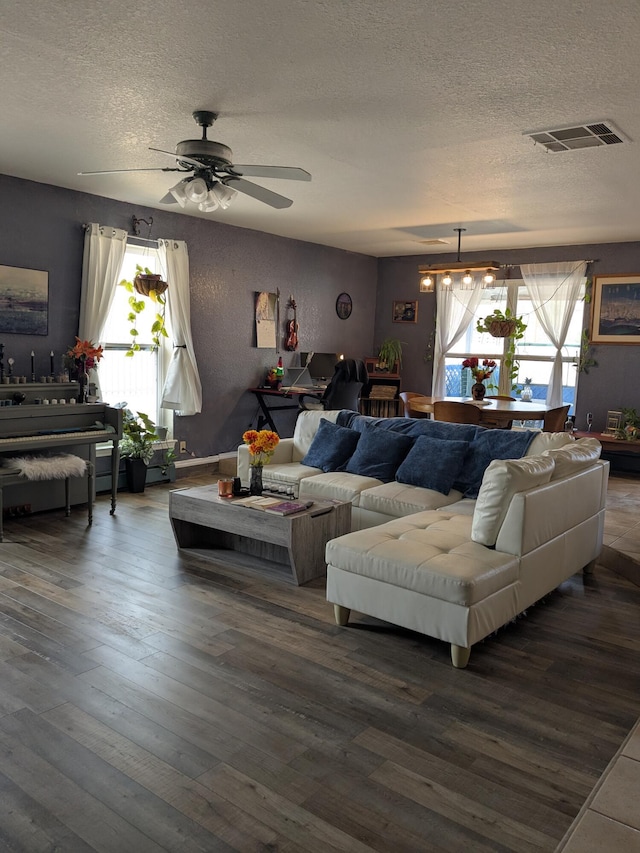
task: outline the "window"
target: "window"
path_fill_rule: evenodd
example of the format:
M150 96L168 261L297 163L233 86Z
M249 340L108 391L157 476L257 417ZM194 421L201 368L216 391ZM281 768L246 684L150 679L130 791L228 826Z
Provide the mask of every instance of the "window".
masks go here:
M487 333L476 332L476 321L498 308L504 312L508 307L514 315L522 316L527 327L524 338L518 341L516 360L520 363L516 384L520 389L527 379L531 379L534 399L545 399L555 355L555 348L544 332L537 318L524 282L520 280L513 280L484 290L475 316L466 333L446 354L446 396L468 396L473 381L468 370L462 368L462 361L469 356L495 359L500 365L491 378L496 387L491 387L490 393L514 394L509 377L504 377L500 383L500 371L508 345L508 339L494 338ZM563 402L571 405L573 410L577 380L577 371L574 365L581 345L583 314L583 301L578 301L575 306L563 353Z
M150 331L155 304L149 300L137 324L139 334L136 340L142 349L132 357L125 356L132 339L130 334L131 324L127 319L129 311L128 299L130 295L124 287L118 286L103 334L105 354L100 363L100 381L103 399L110 404L125 402L130 410L145 412L158 425L171 426L168 412L160 408L161 394L171 351L167 338L160 348L153 350ZM124 257L119 279L133 280L137 264L164 275L161 269L157 249L128 245Z

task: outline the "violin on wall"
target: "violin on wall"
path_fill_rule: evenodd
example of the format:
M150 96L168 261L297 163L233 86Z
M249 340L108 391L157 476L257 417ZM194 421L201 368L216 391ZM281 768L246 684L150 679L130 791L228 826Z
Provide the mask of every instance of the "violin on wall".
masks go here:
M287 321L285 344L285 350L290 351L295 351L299 345L298 334L299 328L296 315L297 308L295 300L290 296L287 306L287 309L293 310L293 318L288 320Z

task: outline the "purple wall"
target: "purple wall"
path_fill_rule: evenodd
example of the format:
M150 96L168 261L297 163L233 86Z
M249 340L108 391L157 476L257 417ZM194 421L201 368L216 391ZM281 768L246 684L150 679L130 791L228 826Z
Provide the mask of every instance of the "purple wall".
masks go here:
M114 200L0 175L0 265L49 270L49 332L47 336L2 335L6 358L16 358L16 370L25 373L30 369L29 351L36 351L36 375L48 371L48 353L54 349L57 365L77 334L83 246L82 223L95 222L131 230L131 217L154 218L153 236L186 240L190 258L192 324L195 348L203 387L203 412L197 416L175 419L175 438L187 441L187 449L197 457L235 450L249 424L255 425L256 400L244 390L261 382L268 367L275 363L275 351L255 348L254 317L254 291L280 289L282 307L291 293L296 301L301 351L339 351L356 358L371 353L378 263L374 258L170 212L134 206ZM340 320L335 313L335 299L344 290L352 295L354 310L349 320ZM278 414L278 425L282 435L291 434L295 412ZM292 361L293 353L282 353L285 366Z
M452 254L378 259L160 210L132 206L122 202L0 175L0 264L48 270L50 290L48 336L2 335L6 357L16 358L16 371L28 373L30 349L36 351L36 375L48 371L48 352L53 349L58 361L77 333L83 242L82 223L97 222L130 230L132 216L154 217L153 236L186 240L190 257L193 335L203 386L203 413L189 418L176 418L175 433L197 457L235 450L243 432L255 419L257 403L244 389L260 382L266 369L274 362L275 350L258 350L254 345L253 308L255 290L280 290L283 304L291 293L298 304L300 350L340 351L351 357L373 356L384 336L399 337L404 343L403 388L430 393L432 366L424 357L434 333L435 296L419 293L418 265L455 259ZM577 425L584 426L585 412L594 412L594 430L604 428L607 409L640 406L636 382L640 371L640 346L597 346L599 366L580 376L577 407ZM624 274L640 272L640 243L538 248L489 253L503 264L596 258L591 274ZM418 299L418 323L394 324L391 318L392 300ZM354 308L349 320L340 320L335 313L335 299L342 290L351 294ZM278 414L281 434L291 434L295 412ZM285 365L291 362L293 354L283 353ZM588 325L589 309L586 305L584 324Z
M377 346L388 335L404 341L402 383L404 389L429 394L431 390L432 363L423 359L433 339L436 295L419 293L419 265L456 260L456 255L417 256L378 259L378 295L373 343ZM579 376L576 412L576 422L579 429L586 429L586 413L590 411L594 414L593 431L605 429L607 411L623 407L640 409L640 394L638 380L640 373L640 345L598 345L593 355L599 364ZM594 260L589 275L640 273L640 242L629 243L550 247L484 253L502 264L539 263L568 260ZM391 319L392 301L401 299L418 299L418 322L414 325L393 323ZM584 325L589 328L591 310L586 303ZM512 271L513 278L520 275L517 268Z

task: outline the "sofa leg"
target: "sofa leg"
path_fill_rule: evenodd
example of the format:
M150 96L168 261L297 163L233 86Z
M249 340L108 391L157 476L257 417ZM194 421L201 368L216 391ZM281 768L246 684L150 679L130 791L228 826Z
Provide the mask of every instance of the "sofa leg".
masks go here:
M334 604L334 611L335 619L336 623L340 626L347 626L350 614L350 609L340 605Z
M592 574L594 571L596 564L597 560L595 559L594 559L584 566L583 571L584 574Z
M454 668L463 668L467 666L469 659L471 650L472 649L451 644L451 658Z

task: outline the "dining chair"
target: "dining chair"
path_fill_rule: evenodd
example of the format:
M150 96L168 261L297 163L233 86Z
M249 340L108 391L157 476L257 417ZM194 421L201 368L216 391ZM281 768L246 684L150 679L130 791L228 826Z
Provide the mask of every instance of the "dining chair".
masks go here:
M424 395L417 392L400 392L399 397L402 400L404 408L404 417L419 418L429 418L429 413L416 411L411 409L410 400L424 397Z
M570 406L571 405L566 405L549 410L545 413L543 423L543 432L563 432Z
M473 424L479 424L481 417L480 409L472 403L466 403L454 401L434 401L434 419L436 420L456 423Z

